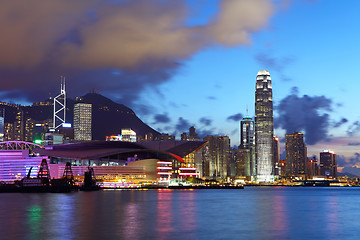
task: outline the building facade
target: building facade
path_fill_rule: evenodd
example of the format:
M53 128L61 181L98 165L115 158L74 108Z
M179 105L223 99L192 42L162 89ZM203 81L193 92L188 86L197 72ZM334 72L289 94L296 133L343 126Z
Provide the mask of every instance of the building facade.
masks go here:
M239 152L242 152L236 154L236 162L239 163L244 163L244 175L240 175L242 176L255 177L256 175L256 163L254 153L254 139L255 125L253 119L249 117L244 117L240 122L240 141ZM237 174L242 173L242 171L240 167L237 163L237 168L236 175L241 176ZM243 158L245 159L240 159Z
M23 141L24 139L24 113L22 109L18 108L16 113L14 125L14 139L12 140L19 141Z
M204 138L204 141L208 142L207 146L208 148L208 159L209 163L208 165L209 169L208 173L210 177L216 178L220 178L224 179L230 176L230 163L231 157L230 140L228 136L220 136L218 137L209 135Z
M320 153L320 175L324 176L328 178L333 178L333 179L337 178L337 158L336 154L333 151L325 150L324 151Z
M88 141L92 140L92 105L90 104L82 103L78 103L74 105L74 139L80 141Z
M300 132L295 132L291 134L286 134L285 138L286 150L286 157L285 172L287 176L297 176L304 175L305 177L306 172L307 154L307 150L306 145L304 142L304 137L302 133Z
M281 166L280 155L280 151L279 138L275 136L274 135L273 142L273 158L274 174L275 178L280 176L281 174Z
M258 72L256 80L255 101L255 147L256 169L256 175L257 181L262 182L270 182L274 181L273 158L273 109L272 88L272 84L270 75L268 71L264 70Z

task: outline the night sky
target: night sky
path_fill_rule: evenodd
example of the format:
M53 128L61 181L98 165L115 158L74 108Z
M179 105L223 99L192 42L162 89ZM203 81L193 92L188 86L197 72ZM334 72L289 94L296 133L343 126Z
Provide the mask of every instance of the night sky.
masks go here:
M117 102L131 107L142 120L158 131L175 135L178 139L191 126L195 126L201 137L207 134L231 136L231 145L239 145L239 120L247 114L254 116L255 85L257 72L264 69L270 72L273 84L275 134L284 142L285 132L304 131L309 157L325 149L331 149L337 153L339 167L360 167L360 113L358 105L360 54L360 13L360 0L339 1L335 0L273 0L109 0L25 0L0 1L0 65L1 101L27 104L56 96L60 90L60 75L66 76L68 97L81 96L93 90Z

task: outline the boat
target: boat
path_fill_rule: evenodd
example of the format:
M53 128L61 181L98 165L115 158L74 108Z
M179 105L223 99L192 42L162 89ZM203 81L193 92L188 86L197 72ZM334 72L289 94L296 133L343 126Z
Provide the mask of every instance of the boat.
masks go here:
M96 180L94 171L92 167L88 167L88 172L87 170L84 174L84 184L80 188L81 191L96 191L100 190L100 185L99 187L96 183Z

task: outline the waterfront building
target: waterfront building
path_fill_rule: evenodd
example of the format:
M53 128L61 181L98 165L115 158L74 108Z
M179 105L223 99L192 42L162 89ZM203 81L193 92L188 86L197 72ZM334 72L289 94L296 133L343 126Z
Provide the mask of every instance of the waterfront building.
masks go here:
M78 103L74 105L74 139L80 141L88 141L92 140L92 104L82 103Z
M304 137L302 133L300 132L295 132L291 134L286 134L285 138L286 150L286 163L285 167L286 175L289 176L304 176L304 178L306 173L307 151L306 145L304 142Z
M256 175L256 163L254 153L254 139L255 125L253 119L247 116L243 118L240 122L240 142L239 151L243 152L241 153L236 153L236 156L235 156L237 164L236 163L237 168L236 175L240 174L242 170L238 170L241 169L242 162L244 162L244 175L240 175L242 176L246 176L254 178ZM245 159L240 159L240 158L244 158Z
M325 150L324 151L320 153L320 175L329 178L333 178L333 179L337 178L337 158L336 154L333 151Z
M204 141L208 142L208 147L209 169L209 177L226 179L230 175L230 161L231 157L230 140L228 136L220 136L218 137L209 135L204 138Z
M256 169L256 175L257 181L262 182L270 182L274 181L273 154L273 108L272 89L272 85L271 78L269 72L265 70L262 70L258 72L256 80L255 101L255 147Z

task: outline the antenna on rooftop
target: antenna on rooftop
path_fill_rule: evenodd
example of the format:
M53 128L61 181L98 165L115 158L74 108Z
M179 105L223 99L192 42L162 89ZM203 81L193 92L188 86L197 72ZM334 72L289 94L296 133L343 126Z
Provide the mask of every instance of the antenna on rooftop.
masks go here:
M61 91L59 95L54 98L54 104L53 123L53 129L54 131L60 127L61 127L64 122L65 124L66 108L66 100L65 81L65 77L62 76L60 77L61 81Z

